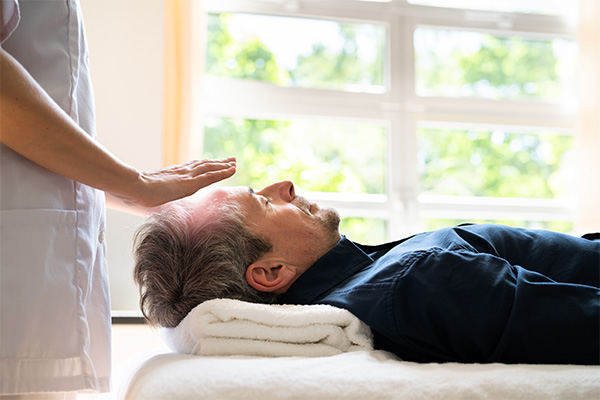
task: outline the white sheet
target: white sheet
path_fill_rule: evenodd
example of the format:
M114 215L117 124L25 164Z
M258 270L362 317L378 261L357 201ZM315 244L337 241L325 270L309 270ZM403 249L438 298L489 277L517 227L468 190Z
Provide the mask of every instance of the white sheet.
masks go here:
M600 367L556 365L455 364L420 364L398 361L389 353L378 351L358 351L329 357L309 358L291 357L275 358L227 357L201 357L188 355L166 354L157 355L142 363L135 373L122 386L119 398L128 400L201 399L399 399L407 400L432 399L571 399L600 399Z

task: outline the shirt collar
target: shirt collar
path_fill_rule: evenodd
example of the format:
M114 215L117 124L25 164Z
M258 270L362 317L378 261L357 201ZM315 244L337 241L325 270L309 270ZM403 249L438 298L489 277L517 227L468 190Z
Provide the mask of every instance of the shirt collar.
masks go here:
M281 298L281 302L289 304L308 304L312 302L317 298L331 289L365 266L372 263L373 259L355 244L343 235L338 243L298 278Z

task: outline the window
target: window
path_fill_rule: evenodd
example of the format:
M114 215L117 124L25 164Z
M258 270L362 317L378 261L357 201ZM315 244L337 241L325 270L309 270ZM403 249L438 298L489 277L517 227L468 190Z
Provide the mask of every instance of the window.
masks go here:
M291 179L303 189L312 192L333 192L353 194L378 194L382 195L386 193L386 129L376 124L306 120L276 121L235 118L205 118L204 145L205 155L211 158L224 158L229 154L236 154L247 167L237 172L227 183L263 187L278 180ZM340 145L346 143L352 145Z
M380 25L369 23L353 23L328 20L238 13L234 14L222 13L218 14L208 13L208 45L206 74L213 76L246 79L269 82L288 87L299 87L379 93L383 91L385 28Z
M227 183L261 187L279 179L292 179L308 197L339 210L343 217L342 232L358 242L374 243L395 239L418 231L465 222L497 222L511 225L548 228L568 232L573 229L573 175L574 87L577 52L569 1L539 2L507 2L412 0L371 1L343 0L262 2L258 1L204 0L205 68L203 75L203 127L193 133L204 157L238 156L238 174Z
M473 97L497 100L512 99L523 100L556 101L562 98L573 98L575 86L574 77L576 57L576 46L574 42L560 38L534 39L515 35L505 36L474 31L442 29L423 27L414 31L416 85L415 89L418 96L465 97Z

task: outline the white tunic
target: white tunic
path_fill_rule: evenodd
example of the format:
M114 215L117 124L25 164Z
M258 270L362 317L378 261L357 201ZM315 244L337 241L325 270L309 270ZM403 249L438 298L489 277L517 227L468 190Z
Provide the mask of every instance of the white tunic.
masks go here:
M0 147L0 394L42 391L72 391L88 389L102 391L110 390L110 308L104 237L104 196L101 192L53 173L29 161L5 146ZM76 0L20 0L20 21L17 0L0 0L2 4L1 33L3 41L2 47L20 62L46 91L86 132L95 138L93 97L89 77L87 51L80 8Z

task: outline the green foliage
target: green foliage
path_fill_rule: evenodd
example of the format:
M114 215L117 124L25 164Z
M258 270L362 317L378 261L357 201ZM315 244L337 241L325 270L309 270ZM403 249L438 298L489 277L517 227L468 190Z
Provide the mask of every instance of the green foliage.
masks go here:
M338 39L342 43L336 48L315 42L309 55L298 54L295 67L287 70L277 65L275 55L256 37L241 41L235 41L229 32L232 14L209 14L208 21L207 74L215 76L256 80L273 83L284 86L294 86L315 88L338 89L369 88L383 88L385 41L385 28L377 25L340 23ZM368 57L361 55L359 44L361 38L367 37L374 48L370 51L376 56Z
M416 89L418 94L429 96L480 97L492 99L555 99L573 94L568 87L568 77L573 75L574 61L573 44L560 39L550 40L531 40L518 37L498 37L482 33L438 30L423 28L415 30ZM557 57L556 53L557 49L569 50L566 56Z
M208 16L206 74L211 75L243 79L249 79L279 84L289 80L289 74L278 66L272 52L256 38L242 42L234 40L227 30L232 15L224 14L218 15L210 14Z
M304 190L311 191L353 193L385 193L385 132L382 127L362 124L348 124L300 121L271 121L236 118L208 118L205 127L204 156L211 158L218 158L230 155L236 156L238 160L238 172L226 183L231 184L248 185L259 189L278 180L291 179Z
M496 98L509 97L557 97L559 93L556 70L557 60L552 51L552 41L543 41L545 42L525 40L519 37L509 38L500 38L489 35L483 35L481 48L475 54L459 53L458 58L460 69L463 73L465 83L474 85L480 82L489 82L490 87L497 88L492 97Z
M383 59L385 39L385 32L382 27L365 25L349 24L340 24L340 37L343 43L339 52L320 44L315 44L310 55L300 55L297 60L299 65L290 72L293 81L296 86L336 89L350 89L354 87L383 86L384 63ZM376 56L374 60L365 60L359 53L358 36L361 31L376 39Z
M370 218L360 218L351 217L347 218L344 218L340 226L340 231L347 235L349 239L362 244L373 245L384 243L387 239L387 225L385 220Z
M461 130L420 129L419 137L421 188L423 193L445 195L507 197L540 198L554 198L563 197L568 194L569 179L565 175L567 155L573 144L572 137L557 135L547 132L532 134L509 133L499 130L493 132L480 130L459 131Z

